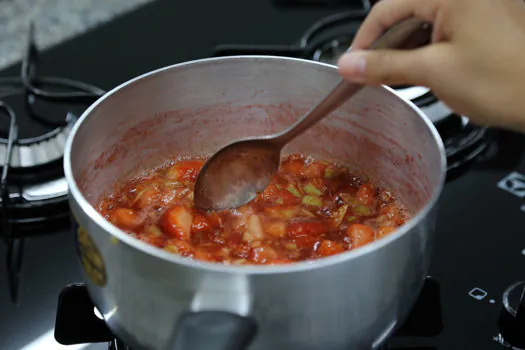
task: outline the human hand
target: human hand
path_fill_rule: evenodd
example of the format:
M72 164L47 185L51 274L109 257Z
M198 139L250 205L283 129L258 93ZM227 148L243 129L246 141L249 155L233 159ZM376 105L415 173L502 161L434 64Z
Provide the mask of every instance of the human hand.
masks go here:
M525 131L525 2L521 0L383 0L374 6L355 37L350 51L339 59L339 73L346 79L366 84L405 85L421 85L430 88L434 94L457 113L468 116L475 123L516 129ZM366 49L375 42L384 31L401 20L415 16L433 24L432 44L415 50L392 50L370 51Z

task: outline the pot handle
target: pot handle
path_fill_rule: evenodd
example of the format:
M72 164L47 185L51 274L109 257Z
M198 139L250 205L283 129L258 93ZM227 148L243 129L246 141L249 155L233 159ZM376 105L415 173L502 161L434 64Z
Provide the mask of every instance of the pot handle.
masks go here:
M181 316L178 324L174 332L174 336L170 350L245 350L252 342L257 332L257 325L253 319L222 311L201 311L199 312L189 312Z

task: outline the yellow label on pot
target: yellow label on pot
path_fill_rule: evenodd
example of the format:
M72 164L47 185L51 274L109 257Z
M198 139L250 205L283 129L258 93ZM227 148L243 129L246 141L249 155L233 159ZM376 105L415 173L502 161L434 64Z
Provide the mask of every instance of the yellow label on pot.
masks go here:
M85 228L79 227L77 231L77 236L78 248L82 266L89 279L97 286L103 286L107 283L107 278L105 265L101 255L92 238Z

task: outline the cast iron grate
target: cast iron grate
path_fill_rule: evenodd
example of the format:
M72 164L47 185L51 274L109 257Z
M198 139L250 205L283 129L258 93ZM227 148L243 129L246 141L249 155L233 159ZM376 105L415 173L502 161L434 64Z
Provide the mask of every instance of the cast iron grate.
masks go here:
M1 235L7 246L7 263L10 297L14 303L18 303L18 289L23 255L24 239L27 235L34 234L51 222L67 222L69 218L69 209L67 205L67 188L58 196L51 198L34 198L28 201L28 197L16 192L21 185L35 183L34 174L47 181L62 171L60 150L48 157L28 157L33 163L21 162L16 151L17 158L13 158L14 150L24 148L25 154L33 150L38 154L42 154L41 150L44 145L50 149L61 146L77 117L68 112L63 120L55 120L43 114L37 107L37 102L46 101L57 104L70 103L91 103L104 94L103 90L93 85L74 80L56 77L37 76L38 51L34 38L34 28L31 23L29 33L27 49L21 65L20 76L10 77L0 77L0 158L3 153L0 197L2 202ZM35 124L49 129L50 131L37 136L22 138L15 110L7 104L6 100L14 96L22 96L26 114ZM24 173L24 169L32 169Z

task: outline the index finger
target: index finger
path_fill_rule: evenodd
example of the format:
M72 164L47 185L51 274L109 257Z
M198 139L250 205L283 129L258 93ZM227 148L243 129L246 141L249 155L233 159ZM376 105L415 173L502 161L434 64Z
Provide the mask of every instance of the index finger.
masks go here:
M372 9L359 29L352 43L351 50L357 50L368 49L386 30L402 20L412 17L417 17L431 23L434 23L439 7L439 0L380 0Z

